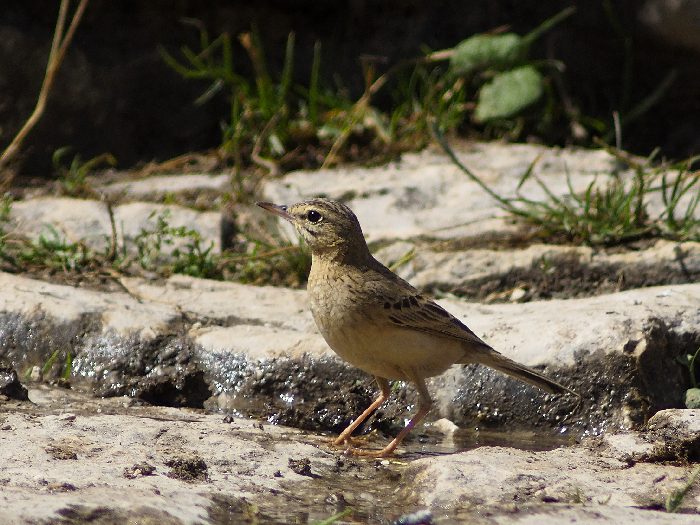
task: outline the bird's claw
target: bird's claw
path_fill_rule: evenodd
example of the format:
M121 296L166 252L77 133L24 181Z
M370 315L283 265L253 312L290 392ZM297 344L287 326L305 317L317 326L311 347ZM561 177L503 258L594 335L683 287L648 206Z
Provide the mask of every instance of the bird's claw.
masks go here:
M383 458L393 456L393 450L388 450L384 449L380 450L372 449L365 449L359 448L349 447L344 450L343 455L350 456L362 457Z

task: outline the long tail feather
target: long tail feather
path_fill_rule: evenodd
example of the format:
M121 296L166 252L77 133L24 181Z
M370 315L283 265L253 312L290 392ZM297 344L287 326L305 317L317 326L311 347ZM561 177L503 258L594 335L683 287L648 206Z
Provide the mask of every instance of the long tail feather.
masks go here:
M526 383L537 387L547 392L554 394L563 394L568 393L580 398L580 395L561 384L551 379L528 367L510 359L493 350L480 358L477 362L481 363Z

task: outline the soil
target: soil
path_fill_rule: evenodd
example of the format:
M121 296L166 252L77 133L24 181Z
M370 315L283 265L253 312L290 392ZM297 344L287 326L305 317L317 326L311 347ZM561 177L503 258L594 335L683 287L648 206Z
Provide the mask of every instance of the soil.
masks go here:
M165 464L171 469L167 476L189 482L204 481L208 481L208 470L205 461L200 457L195 454L190 456L177 456L166 459Z
M476 280L467 280L461 285L442 290L471 301L492 303L499 302L512 302L511 295L514 290L523 291L517 301L524 302L552 299L564 299L595 296L627 290L662 285L696 283L699 276L688 273L680 266L669 269L667 265L652 266L622 265L602 265L591 267L572 257L568 259L564 258L553 258L550 262L557 270L552 271L537 264L527 269L515 268L505 274L487 277ZM434 293L438 290L427 290Z

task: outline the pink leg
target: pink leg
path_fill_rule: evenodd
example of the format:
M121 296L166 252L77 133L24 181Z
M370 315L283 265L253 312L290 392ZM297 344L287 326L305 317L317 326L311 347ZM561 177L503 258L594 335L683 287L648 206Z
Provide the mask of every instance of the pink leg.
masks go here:
M380 394L365 411L361 414L339 435L337 439L333 441L333 445L341 445L345 443L360 424L381 405L389 398L390 392L390 386L387 379L379 377L374 377L380 389Z
M432 400L423 379L415 376L413 380L420 396L419 407L417 412L409 422L393 440L383 449L379 451L365 450L351 450L350 453L354 455L358 455L378 457L383 457L392 455L394 451L406 436L428 413L432 406Z

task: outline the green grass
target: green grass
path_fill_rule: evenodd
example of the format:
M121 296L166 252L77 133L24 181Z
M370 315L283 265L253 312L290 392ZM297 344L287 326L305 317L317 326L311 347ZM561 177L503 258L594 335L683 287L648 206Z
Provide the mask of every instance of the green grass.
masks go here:
M21 246L18 256L19 262L24 265L40 266L55 270L61 270L65 272L78 272L88 266L92 257L90 251L83 242L68 242L53 226L47 226L37 239Z
M179 273L204 278L214 278L219 277L212 241L206 247L199 231L183 226L175 227L170 224L170 212L166 210L161 213L152 212L149 217L150 225L143 228L134 240L137 250L137 261L144 270L157 272L162 274Z
M311 266L311 255L309 249L301 239L295 244L275 236L270 239L248 238L246 243L253 248L246 254L232 253L223 253L220 258L220 266L224 278L247 284L275 284L293 287L299 287L305 283Z
M496 193L479 177L460 161L439 129L434 125L433 132L436 140L455 165L505 210L525 226L535 229L539 236L551 240L592 245L614 245L650 237L660 237L676 240L700 240L700 221L696 213L700 196L699 174L692 169L698 158L691 158L675 164L654 164L654 155L641 162L618 150L605 146L608 151L620 161L631 176L618 172L611 173L603 180L593 179L582 193L575 191L567 173L568 194L557 195L535 174L534 167L539 159L535 159L525 172L516 188L516 193L527 180L533 179L543 191L545 198L536 200L520 196L505 197ZM649 212L650 200L657 195L663 205L661 213L652 217Z
M9 216L12 201L5 199L0 202L0 260L5 271L50 274L61 273L79 275L86 278L122 275L160 275L183 274L201 278L224 279L253 284L279 284L298 287L306 283L311 257L308 248L300 241L293 243L276 235L266 235L265 239L249 237L234 251L215 252L213 242L204 240L198 230L184 226L172 226L170 212L153 213L136 237L117 246L117 231L106 237L103 249L90 248L85 242L71 242L62 236L56 228L49 226L34 240L5 233L4 224Z
M695 468L686 482L679 488L669 493L665 502L665 508L667 512L672 513L677 511L680 507L684 499L700 475L700 466Z
M61 365L58 370L58 378L67 382L70 379L72 371L72 355L70 351L64 353L59 350L55 350L43 365L41 368L41 377L45 379L49 376L57 363ZM31 369L29 369L29 374L31 374ZM62 357L61 361L58 357Z
M94 196L94 193L87 180L88 175L96 168L101 165L116 166L116 159L110 153L104 153L87 160L83 161L80 155L75 155L68 166L63 163L64 157L70 152L71 148L67 147L56 149L52 157L53 166L58 175L58 179L62 192L67 195L78 197Z
M294 149L300 144L317 144L322 141L328 126L333 124L337 112L351 106L351 101L341 94L324 88L320 80L322 55L320 43L316 43L308 84L301 86L293 84L295 56L295 34L290 32L285 46L282 70L277 74L271 73L257 28L239 35L235 40L226 32L212 39L207 31L198 21L187 21L199 31L199 49L194 50L186 46L181 47L178 57L161 48L160 53L167 65L184 78L206 83L206 87L195 103L201 105L220 95L228 101L229 112L222 126L222 141L219 151L239 169L255 164L277 173L279 163L288 162L295 154ZM252 76L245 76L240 72L252 68Z
M159 213L152 213L149 219L152 224L143 228L134 241L137 248L136 261L142 269L164 275L175 273L189 275L194 277L232 280L243 283L262 284L277 283L297 287L304 283L310 267L310 254L305 244L300 242L293 244L274 236L266 240L255 238L248 238L246 244L252 249L247 253L227 252L215 253L211 241L207 246L197 230L182 226L176 227L169 224L169 212ZM120 266L125 267L127 261L123 261Z
M315 43L311 63L302 65L308 72L308 81L294 82L307 73L298 71L295 34L288 34L279 71L273 71L256 27L235 37L225 32L213 38L200 21L186 20L199 34L198 48L182 46L177 54L160 48L163 61L185 80L202 83L202 92L194 104L205 104L216 98L227 102L228 110L222 123L221 156L236 167L239 174L246 167L256 165L273 174L295 167L329 166L344 160L378 160L402 151L420 148L430 141L429 119L436 121L444 132L467 126L480 129L487 136L507 136L516 139L536 126L540 128L557 124L556 112L562 104L551 84L562 68L561 64L531 56L530 46L543 34L573 14L574 8L566 8L526 35L511 33L484 33L471 36L449 49L437 51L425 50L423 55L407 58L386 66L372 59L361 58L365 90L358 99L353 100L341 85L328 86L326 79L332 76L324 72L321 43ZM382 92L380 106L376 102Z

